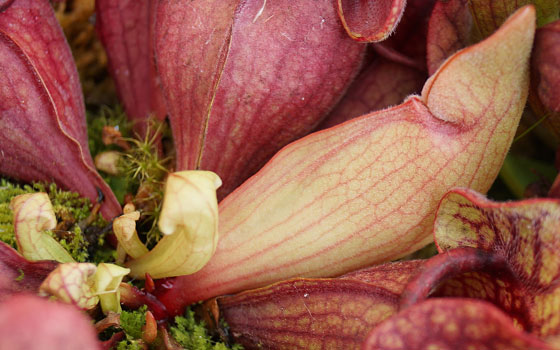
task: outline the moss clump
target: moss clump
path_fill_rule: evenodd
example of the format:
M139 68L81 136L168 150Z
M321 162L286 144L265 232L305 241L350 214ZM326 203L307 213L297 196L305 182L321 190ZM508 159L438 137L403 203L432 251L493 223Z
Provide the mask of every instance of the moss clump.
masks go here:
M153 120L149 124L148 130L145 137L141 140L131 139L127 139L131 147L123 155L120 167L127 178L133 180L137 185L137 191L133 201L136 207L141 211L142 215L140 222L140 226L144 226L145 230L146 244L149 248L153 247L162 236L158 229L156 224L160 213L163 196L163 186L172 158L162 158L160 149L162 136L167 132L166 124Z
M47 233L57 240L60 244L72 257L75 261L80 262L85 262L89 259L88 248L89 244L82 234L81 228L76 224L72 229L72 231L65 232L53 231L47 231Z
M88 261L93 263L97 265L101 263L115 262L117 258L117 251L105 244L104 235L102 235L98 238L96 247L90 247L89 251L90 253L89 255L90 257Z
M146 322L146 316L147 306L145 305L136 310L130 311L125 311L123 310L120 316L120 326L128 337L132 339L141 339L142 335L142 328Z
M16 249L16 243L13 226L13 216L12 211L9 207L11 199L16 196L27 193L34 192L31 187L25 188L20 187L13 184L2 178L0 181L0 240Z
M132 137L133 133L132 128L132 123L127 118L121 106L117 105L115 108L103 107L96 113L88 113L87 117L89 149L93 157L102 152L107 151L123 151L117 144L105 144L103 141L103 131L105 127L113 127L124 138ZM100 173L111 188L119 201L122 205L125 194L136 192L138 186L136 182L132 179L124 175L111 175Z
M134 340L128 340L128 339L119 342L116 349L119 350L141 350L145 349L143 345L138 341Z
M132 350L143 349L140 340L142 337L142 328L146 322L146 315L147 307L145 305L136 310L130 311L122 311L120 315L120 327L124 332L126 336L126 339L119 342L117 346L117 350Z
M5 179L0 179L0 240L16 248L16 243L13 224L13 214L9 206L12 199L16 196L29 193L46 192L50 198L58 223L57 229L47 232L53 237L67 250L76 261L81 262L87 261L89 257L88 249L91 244L86 238L84 231L80 224L90 218L92 206L89 199L80 197L77 193L61 190L54 184L35 183L30 185L20 185L9 181ZM99 215L93 222L87 225L91 228L99 229L107 224Z
M143 138L134 138L131 121L127 121L126 116L121 107L116 107L112 109L105 108L100 111L99 115L88 114L88 129L90 148L93 156L105 151L119 151L121 156L117 167L120 173L116 175L101 174L109 185L122 205L126 195L135 194L132 200L136 207L143 214L139 223L139 234L143 236L148 247L153 247L162 236L156 225L160 210L163 196L163 184L172 161L170 157L162 157L163 143L172 137L167 124L155 119L149 119L146 134ZM113 127L112 144L106 145L103 141L103 131L105 127Z
M184 317L180 316L175 317L175 326L170 327L170 331L172 336L180 345L186 349L201 350L226 350L230 349L235 350L240 350L244 348L240 345L236 344L229 346L222 342L214 341L208 332L203 322L197 322L195 319L193 310L187 309Z

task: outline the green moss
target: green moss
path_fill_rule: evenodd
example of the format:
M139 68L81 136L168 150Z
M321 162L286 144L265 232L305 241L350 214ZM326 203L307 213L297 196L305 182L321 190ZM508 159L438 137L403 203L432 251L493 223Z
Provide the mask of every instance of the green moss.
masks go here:
M53 237L66 249L76 261L81 262L87 261L89 257L88 248L90 248L90 243L86 238L80 225L85 220L90 217L92 205L89 199L80 197L77 193L61 190L54 184L35 183L31 185L22 185L11 182L5 179L0 179L0 240L16 248L16 246L13 223L13 213L9 207L11 199L18 195L29 193L46 192L49 196L58 222L65 226L61 229L47 232ZM95 221L89 227L99 228L103 227L107 224L100 216Z
M103 128L107 126L113 127L119 131L124 138L129 138L133 136L132 123L127 118L121 106L117 106L113 108L104 107L97 113L88 113L87 117L88 129L88 141L90 151L93 157L104 151L115 150L122 151L117 145L105 145L102 140ZM100 173L111 188L119 201L122 205L124 197L127 193L135 193L138 184L126 176L117 175L117 176Z
M107 247L103 244L98 245L102 248L98 249L93 249L93 251L90 255L90 257L89 261L97 265L100 263L105 263L112 262L116 261L117 255L117 251L114 249Z
M92 206L90 200L82 197L77 193L69 191L64 191L60 189L54 184L36 183L32 185L35 190L39 192L47 192L53 206L53 209L58 218L70 218L71 220L78 221L84 220L90 216Z
M166 165L169 159L160 157L158 147L158 141L165 130L165 124L154 120L151 122L146 135L142 140L128 138L127 140L132 148L126 152L125 160L122 165L126 174L131 178L136 179L141 183L146 182L153 183L157 183L161 182L168 172Z
M57 240L66 251L68 251L75 261L80 262L85 262L89 259L88 249L89 243L87 242L82 234L81 228L77 225L73 225L72 231L69 232L70 236L61 236L53 231L47 231L47 233Z
M9 207L11 199L16 196L27 193L34 192L31 187L23 188L13 184L4 179L0 179L0 240L13 247L16 248L16 243L13 226L13 216L12 211Z
M161 158L159 149L162 135L166 134L168 129L165 124L158 121L152 120L149 125L146 135L142 140L132 139L126 139L131 147L125 152L119 165L124 175L129 179L134 182L139 190L135 200L135 205L140 208L143 216L138 226L144 226L145 230L146 245L150 248L154 246L162 236L157 227L157 220L160 213L163 196L163 186L172 158Z
M230 347L223 343L214 341L208 332L203 322L197 322L194 317L194 312L188 308L184 317L179 316L175 318L175 326L170 327L171 334L178 343L186 349L199 350L225 350L229 349L238 350L244 349L240 344L235 344Z
M102 176L109 186L115 195L120 204L124 204L124 199L127 194L136 192L138 186L135 181L130 179L125 176L119 175L112 175L102 174Z
M142 350L144 349L143 345L141 345L139 341L126 339L127 340L120 341L117 346L117 350Z
M147 308L145 305L136 310L130 311L122 311L120 315L120 326L126 335L126 339L120 342L117 347L117 350L135 350L144 348L140 344L139 340L142 338L142 328L146 322L146 314Z
M146 314L147 308L145 305L136 310L130 311L122 311L120 318L121 327L128 337L135 339L141 339L142 335L142 328L146 321Z
M101 174L122 205L126 194L137 194L134 199L134 203L143 214L138 226L143 228L139 233L144 236L146 243L149 248L153 247L161 237L157 224L163 196L163 183L168 172L168 167L171 163L171 158L161 158L162 138L170 138L170 131L166 124L154 119L149 120L146 135L143 139L133 138L132 123L127 121L124 113L119 106L113 109L105 108L97 115L89 114L88 119L88 128L90 147L93 156L101 152L111 150L118 150L122 156L118 166L121 174L117 175ZM120 130L124 142L128 145L128 149L122 149L115 145L104 145L102 141L103 130L104 126L112 126Z

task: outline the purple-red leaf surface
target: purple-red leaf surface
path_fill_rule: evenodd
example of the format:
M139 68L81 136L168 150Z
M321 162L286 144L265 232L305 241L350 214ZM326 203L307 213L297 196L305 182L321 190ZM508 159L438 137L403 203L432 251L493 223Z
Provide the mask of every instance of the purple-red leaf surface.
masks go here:
M496 204L470 189L455 189L445 195L440 203L434 225L434 235L440 254L426 261L406 286L400 301L400 312L374 329L362 349L415 349L421 346L448 349L550 349L555 348L542 340L554 340L560 333L559 299L560 289L557 282L560 274L560 201L556 199L538 199ZM474 298L484 300L452 299L448 297ZM422 301L429 296L436 299Z
M531 85L534 96L530 99L532 107L542 115L547 115L546 127L560 138L560 19L545 26L538 29L536 33L531 65L532 70L531 75Z
M247 349L265 348L270 349L357 349L373 327L397 311L400 294L409 279L421 265L422 261L408 261L377 266L333 279L295 279L277 283L264 288L248 291L232 296L218 298L220 312L228 324L231 333L235 339Z
M83 314L75 307L29 295L18 295L4 301L0 305L0 348L12 350L43 350L47 349L68 350L101 350L101 344L97 339L97 334L91 322L90 318Z
M469 45L472 41L471 36L472 18L468 10L468 0L456 0L452 1L446 2L437 1L430 16L427 39L427 67L430 74L434 73L447 58L457 51Z
M426 83L421 96L413 96L399 106L361 117L332 128L312 134L285 147L260 171L219 204L220 235L217 250L206 266L195 274L174 279L172 288L160 292L159 297L173 314L187 304L214 296L262 286L292 277L323 277L334 276L377 263L402 257L428 243L438 202L446 192L460 184L486 192L494 180L510 145L525 103L528 89L528 63L535 25L534 8L527 7L520 10L491 37L454 55Z
M393 34L385 40L371 46L375 51L387 58L399 63L416 68L422 71L426 71L426 45L429 20L432 9L436 2L435 0L408 0L406 4L406 8L402 18Z
M426 74L418 70L399 63L393 62L381 57L377 57L360 73L343 98L340 102L319 126L318 129L323 129L328 128L357 117L401 103L408 96L420 92L423 85L426 79Z
M262 166L280 147L312 130L338 100L358 70L365 46L348 38L341 25L331 0L303 1L220 0L185 2L160 0L157 7L156 28L156 60L166 100L177 153L177 170L201 169L215 171L224 182L218 193L221 197L230 192Z
M535 39L534 54L532 62L538 73L538 77L534 77L537 81L539 97L545 106L551 111L560 113L560 19L539 29Z
M426 261L421 270L409 283L401 297L400 306L401 310L416 304L429 296L434 297L466 297L484 300L492 303L504 311L526 331L530 331L534 328L531 322L531 318L528 312L531 301L526 295L531 293L523 285L526 281L519 279L512 271L506 260L503 256L467 247L453 249L440 254Z
M491 34L513 13L518 9L526 5L533 4L536 10L537 22L538 27L548 23L553 20L557 19L560 14L560 2L557 0L503 0L499 1L483 0L471 0L469 3L469 9L474 20L474 29L478 38L485 38Z
M148 117L152 114L160 119L165 118L165 104L158 81L153 50L153 32L154 6L155 0L99 0L95 2L96 8L96 30L107 52L109 63L109 69L116 84L120 99L124 106L128 117L135 121L135 129L143 135L146 130Z
M480 250L479 255L490 255L495 262L490 264L490 268L505 264L506 268L504 273L492 273L488 269L475 276L459 278L455 284L450 282L443 286L442 293L467 295L493 300L505 310L517 315L526 330L542 337L560 334L560 287L557 283L560 273L560 199L537 199L506 203L491 202L473 191L464 189L456 189L448 194L442 199L434 226L435 241L440 251L445 252L458 247L468 247ZM463 272L475 271L480 269L464 268ZM489 284L479 282L489 278ZM429 276L431 272L422 272ZM417 276L419 282L423 277Z
M337 8L340 19L349 36L355 40L366 42L376 42L386 39L394 30L400 20L405 8L406 0L336 0Z
M429 20L429 26L427 48L427 61L430 74L434 72L444 60L460 49L487 37L493 33L517 9L528 4L534 4L537 18L537 25L541 26L558 18L560 9L560 2L556 0L503 0L499 1L485 0L455 0L451 1L437 1Z
M497 308L486 302L471 299L449 298L431 299L411 307L385 321L372 331L362 346L362 350L404 350L419 349L458 350L550 350L555 349L536 337L520 331L514 324L510 318Z
M396 105L402 102L407 96L420 93L423 85L427 78L426 67L426 39L429 14L434 1L414 0L408 2L402 19L393 35L382 42L371 46L372 56L350 87L340 102L320 124L316 130L325 129L362 115Z
M529 3L533 3L536 9L538 29L535 36L531 67L531 93L529 99L532 109L537 115L537 120L546 116L544 123L547 130L558 139L560 135L560 95L560 39L558 19L560 14L560 0L507 0L501 1L479 0L457 0L455 1L441 1L437 2L430 17L427 46L427 61L429 72L433 72L450 56L458 50L482 39L493 33L504 20L518 8Z
M58 263L54 261L45 261L29 262L13 249L4 243L0 241L0 302L11 295L24 292L31 293L37 293L41 284L48 274L58 266Z
M548 196L548 197L560 199L560 174L558 174L549 191Z
M120 301L124 306L132 309L136 309L144 305L146 305L150 311L157 320L163 320L167 319L168 315L166 308L158 299L147 291L138 289L138 288L127 283L121 283L118 288L120 295Z
M101 211L106 218L112 218L120 212L120 206L112 192L94 169L87 142L85 109L78 76L69 47L57 22L48 0L15 0L9 7L0 13L0 69L2 77L2 87L0 91L0 173L24 181L53 181L66 189L75 191L95 202L99 189L105 197Z

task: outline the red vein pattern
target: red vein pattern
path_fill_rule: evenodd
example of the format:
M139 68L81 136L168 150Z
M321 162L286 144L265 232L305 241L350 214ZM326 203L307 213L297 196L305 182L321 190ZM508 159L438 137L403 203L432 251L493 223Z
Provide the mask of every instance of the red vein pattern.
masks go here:
M468 10L468 0L458 0L446 2L438 1L435 5L429 20L427 40L427 65L428 71L431 75L438 69L445 60L457 51L469 45L471 41L472 18Z
M536 7L537 25L539 27L547 23L552 18L557 19L560 12L560 3L556 0L496 0L492 1L484 0L473 0L469 2L469 9L472 14L474 25L478 38L484 38L490 35L501 26L508 17L518 9L526 5L532 4Z
M532 69L531 74L531 92L535 95L530 98L531 105L538 116L547 116L545 121L546 129L554 134L558 140L560 137L560 19L537 30L531 64Z
M282 146L310 132L336 103L358 71L365 47L347 37L339 22L331 0L308 2L250 0L241 2L234 0L222 1L197 1L188 3L160 0L157 9L156 58L168 107L177 155L177 170L203 169L216 172L224 183L217 193L221 199L254 173Z
M142 136L146 130L146 119L152 114L163 120L166 116L165 105L158 81L153 50L153 34L154 0L137 1L133 0L99 0L95 2L96 8L96 30L107 52L110 72L116 84L120 99L124 106L128 117L135 121L135 128Z
M2 75L2 87L0 91L0 173L24 181L53 181L64 188L75 191L95 202L98 196L98 189L104 194L105 200L100 212L108 219L118 215L120 207L114 195L93 167L93 162L88 150L85 119L85 109L77 72L68 46L48 1L44 0L15 0L9 8L0 13L0 71Z
M485 192L496 176L511 142L526 100L528 85L528 58L534 33L534 9L528 7L521 10L490 38L459 53L451 59L426 83L421 97L412 97L399 106L358 118L333 128L312 134L284 148L258 173L220 203L220 236L216 253L205 267L197 273L175 279L173 288L159 292L159 297L172 313L179 312L184 305L210 297L262 286L292 277L323 277L334 276L376 263L396 259L429 243L433 220L439 199L450 189L460 184Z
M419 93L426 79L425 73L419 71L401 64L392 62L384 58L380 57L374 60L369 66L360 73L343 98L317 129L319 130L328 128L368 113L376 111L396 105L404 100L407 96Z
M560 9L560 2L553 0L530 1L526 0L501 0L497 1L477 0L472 1L458 0L457 1L437 2L430 18L427 45L427 55L428 69L431 74L449 57L455 52L490 35L517 9L526 4L534 4L537 16L537 26L543 26L537 30L535 37L535 44L531 60L531 93L529 97L530 104L537 118L530 122L535 123L542 117L547 117L544 121L545 128L544 133L551 133L552 138L558 139L560 135L560 82L560 48L559 21L546 24L559 17Z
M37 293L41 284L48 274L58 266L58 263L53 261L47 261L29 262L13 249L0 241L0 301L4 300L9 296L20 293Z
M258 348L273 349L358 349L370 329L397 311L399 293L405 286L408 278L415 273L422 261L408 261L382 265L360 271L334 279L297 279L281 282L268 287L241 293L237 295L218 298L220 310L236 340L248 349Z
M532 350L553 350L551 346L531 335L521 332L505 314L495 307L483 301L455 298L445 298L443 299L430 299L407 309L392 317L381 324L372 331L362 346L362 350L398 350L421 349L461 350L475 349Z
M402 17L406 4L406 0L382 0L378 1L374 0L337 0L338 9L338 13L343 24L349 36L355 40L365 42L376 42L386 39L394 30Z
M505 259L500 255L486 252L468 247L461 247L442 253L428 260L422 267L419 273L410 280L401 296L400 305L401 310L418 303L429 296L434 297L463 297L481 299L492 303L504 311L526 331L532 331L534 327L531 323L530 307L531 299L526 296L529 291L525 288L523 280L519 280L511 270Z
M558 19L560 8L560 3L556 0L542 0L538 1L524 0L496 0L492 1L484 0L459 0L455 1L441 1L437 2L430 17L427 46L427 53L428 69L431 74L449 57L456 51L481 40L489 36L503 24L509 16L524 5L533 4L536 10L537 22L539 27L554 19Z
M439 251L446 251L458 247L472 247L492 254L506 261L512 277L505 276L505 281L500 282L500 275L496 274L492 283L503 284L497 291L505 294L499 303L506 310L524 308L523 323L527 330L541 336L560 335L560 306L558 302L560 294L560 287L557 282L560 277L560 225L560 201L556 199L538 199L507 203L496 203L486 199L472 190L456 189L447 194L441 201L434 226L434 235ZM482 291L483 285L477 285L481 288L474 288L475 284L471 284L471 290L477 290L476 294L489 296L493 291ZM449 293L456 282L451 283L443 287ZM465 278L456 283L465 283ZM483 274L476 278L484 278Z

